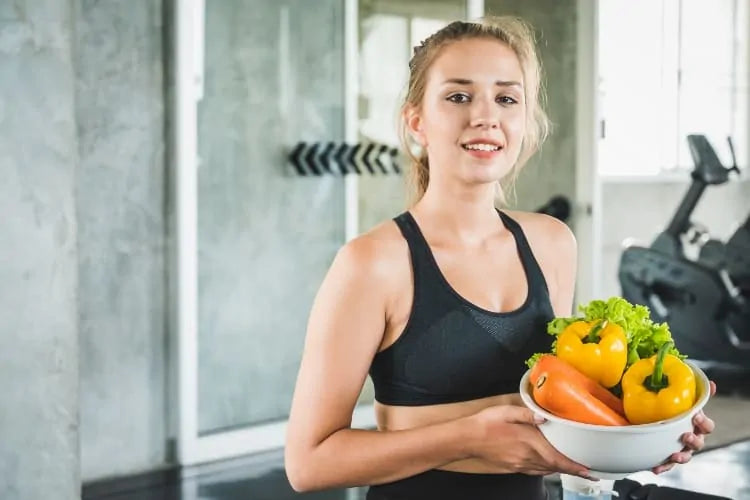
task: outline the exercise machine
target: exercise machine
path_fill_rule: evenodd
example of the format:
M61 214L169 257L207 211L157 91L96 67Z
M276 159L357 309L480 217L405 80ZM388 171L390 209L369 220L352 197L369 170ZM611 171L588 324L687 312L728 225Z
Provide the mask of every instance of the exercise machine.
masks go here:
M739 173L731 140L729 144L734 166L727 168L722 165L708 139L703 135L690 135L687 139L695 166L691 174L692 181L666 229L658 235L649 247L631 246L625 249L620 260L618 274L623 297L630 302L648 306L655 322L667 322L680 351L701 365L708 373L738 375L747 381L750 374L750 215L726 242L710 238L706 229L689 219L706 188L726 183L733 172ZM691 246L698 249L691 258L685 249Z

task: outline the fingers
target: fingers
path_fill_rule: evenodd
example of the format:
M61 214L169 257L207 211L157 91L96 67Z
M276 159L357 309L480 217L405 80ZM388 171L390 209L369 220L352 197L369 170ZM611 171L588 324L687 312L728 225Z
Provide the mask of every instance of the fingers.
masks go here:
M693 451L691 450L685 450L678 452L671 455L669 461L678 464L684 464L690 461L692 457Z
M541 459L548 463L551 469L551 472L558 472L582 477L587 479L591 479L589 469L585 466L574 461L562 454L553 447L545 440L544 443L544 449L540 451Z
M668 471L672 469L676 464L672 462L668 462L668 463L663 464L656 467L651 470L655 474L660 474Z
M652 469L653 474L660 474L668 471L672 469L675 465L688 463L691 459L693 454L693 450L686 448L679 452L673 453L665 463L658 466Z
M672 454L667 462L652 469L653 474L660 474L669 471L677 464L685 464L691 460L694 452L699 451L704 447L705 442L703 434L685 433L682 437L681 441L685 444L685 448L679 452Z
M502 406L502 412L504 420L509 423L522 423L536 425L543 423L545 419L528 408L510 405Z
M710 434L715 429L715 424L713 420L709 418L701 411L694 416L693 420L693 424L695 428L695 434Z
M591 479L590 470L586 467L573 461L562 455L561 454L559 459L555 460L551 463L555 472L566 473L564 474L574 475L588 479Z
M652 469L653 474L660 474L669 471L677 464L683 464L690 461L694 452L700 451L705 445L705 435L710 433L715 429L715 424L713 420L709 418L702 411L697 413L693 419L694 433L687 433L683 435L681 440L684 444L685 448L679 452L672 454L667 462ZM711 393L714 394L716 389L715 384L711 381Z
M682 440L686 447L685 450L700 451L704 446L705 442L704 435L702 434L687 433L683 435Z
M712 397L716 394L717 388L716 383L713 381L709 381L710 389L710 396Z

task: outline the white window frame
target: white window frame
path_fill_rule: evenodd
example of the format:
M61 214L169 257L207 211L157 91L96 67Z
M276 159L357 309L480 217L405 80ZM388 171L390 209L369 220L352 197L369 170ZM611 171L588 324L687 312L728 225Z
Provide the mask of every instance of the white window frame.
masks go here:
M599 70L598 65L598 41L599 17L597 0L577 0L577 64L576 87L576 162L575 203L573 208L578 252L575 304L582 304L601 297L602 284L601 275L603 250L602 229L602 179L599 172L598 161L600 106L597 88Z

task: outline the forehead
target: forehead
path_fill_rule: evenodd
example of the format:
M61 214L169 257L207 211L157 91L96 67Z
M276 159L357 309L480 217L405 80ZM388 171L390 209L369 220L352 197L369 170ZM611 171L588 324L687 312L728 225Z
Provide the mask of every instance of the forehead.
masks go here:
M465 78L479 83L494 82L498 80L523 82L523 72L517 56L513 50L501 41L487 38L478 38L455 41L444 46L430 68L429 75L430 84L440 84L449 78Z

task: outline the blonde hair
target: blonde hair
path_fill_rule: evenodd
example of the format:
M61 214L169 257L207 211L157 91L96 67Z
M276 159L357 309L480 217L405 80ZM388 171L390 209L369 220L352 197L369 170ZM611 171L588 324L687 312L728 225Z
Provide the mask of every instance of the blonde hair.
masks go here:
M412 163L407 176L411 203L417 202L423 196L429 182L429 164L427 156L424 151L418 156L413 153L403 113L407 107L420 108L424 96L428 72L432 64L444 47L453 42L468 39L484 38L497 40L512 49L518 58L523 73L526 108L526 127L519 156L511 171L500 183L498 196L500 203L505 203L505 193L508 188L512 189L519 172L528 161L539 149L549 133L550 126L548 118L543 108L544 96L541 64L537 55L533 28L522 19L509 16L483 18L480 22L468 22L456 21L437 31L416 47L409 63L410 74L407 91L402 106L402 117L400 127L400 136L403 148Z

